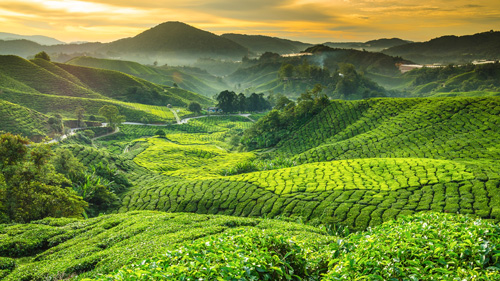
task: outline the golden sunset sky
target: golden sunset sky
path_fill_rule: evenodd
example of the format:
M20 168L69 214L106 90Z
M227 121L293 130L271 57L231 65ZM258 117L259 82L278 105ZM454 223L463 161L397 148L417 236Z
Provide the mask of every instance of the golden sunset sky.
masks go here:
M217 34L230 33L258 34L274 36L313 43L352 41L365 41L373 39L398 37L404 39L416 41L424 41L444 35L463 35L499 29L500 23L500 0L419 0L289 0L255 0L251 1L231 0L40 0L0 0L0 32L6 32L27 35L43 35L53 37L66 42L77 41L96 41L107 42L126 37L131 37L151 27L167 21L180 21Z

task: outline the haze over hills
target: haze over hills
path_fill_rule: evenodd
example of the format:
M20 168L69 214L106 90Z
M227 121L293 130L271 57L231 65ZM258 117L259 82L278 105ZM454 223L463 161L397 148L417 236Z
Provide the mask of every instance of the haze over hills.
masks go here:
M258 35L249 35L229 33L221 35L223 37L231 40L245 47L255 54L261 54L267 52L271 52L281 54L286 54L297 53L309 47L314 45L307 43L274 37Z
M41 45L52 45L65 44L65 42L63 42L54 38L49 37L40 35L20 35L11 33L1 32L0 33L0 40L6 40L4 41L13 40L23 40L21 39L32 41Z
M184 59L191 62L194 58L205 57L241 59L244 56L248 54L248 50L244 47L230 40L206 31L201 30L180 22L166 22L141 33L135 37L123 39L106 44L100 51L113 53L123 57L145 56L152 60L158 60L161 64L164 59L173 60Z
M363 43L361 42L327 42L322 44L334 48L343 48L348 49L365 50L373 52L379 52L385 49L406 44L413 42L397 38L392 38L390 39L384 38L382 39L371 40Z
M224 34L220 36L196 28L180 22L165 22L130 38L125 38L109 43L62 44L46 46L24 40L12 40L6 41L0 40L0 54L12 54L27 57L41 51L45 51L52 55L56 61L64 62L74 57L85 54L96 57L131 60L146 64L153 64L155 61L161 65L165 64L174 65L190 65L200 58L224 59L237 61L250 53L259 54L266 52L274 52L280 54L301 52L313 44L260 35ZM384 50L386 54L403 57L405 59L419 63L457 63L470 62L477 59L497 59L499 55L498 32L485 32L478 34L458 37L454 36L445 36L421 43L413 43L399 38L370 40L366 42L328 42L323 44L333 48L353 49L377 52Z
M136 62L94 58L85 56L75 58L68 61L67 64L114 70L129 74L149 81L155 83L170 86L176 84L181 88L207 96L211 97L216 94L222 91L228 87L225 83L206 72L190 68L179 68L165 66L157 67L142 65Z

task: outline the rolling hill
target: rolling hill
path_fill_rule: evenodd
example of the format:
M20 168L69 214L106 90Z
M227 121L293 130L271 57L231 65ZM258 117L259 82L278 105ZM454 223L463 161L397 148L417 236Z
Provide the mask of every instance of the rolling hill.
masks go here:
M475 60L498 60L500 57L500 31L490 31L472 35L460 36L445 36L433 39L427 42L413 43L392 47L383 52L392 56L401 56L407 59L423 64L442 63L440 64L455 63L464 63L471 62Z
M123 130L123 136L114 140L114 136L101 141L104 145L112 147L119 145L118 151L122 152L124 147L137 147L138 151L125 154L137 165L156 176L156 180L144 182L144 177L133 178L134 188L123 194L119 212L138 210L158 210L170 212L189 212L238 216L292 217L313 223L326 223L346 225L353 229L362 230L369 226L375 226L399 216L429 211L471 214L487 219L500 220L499 197L500 179L498 162L500 147L498 141L500 98L496 97L468 98L374 99L359 101L336 101L304 125L289 133L284 132L282 141L269 152L263 171L251 171L232 175L226 173L231 167L244 166L257 155L253 153L228 154L220 149L228 139L250 125L244 118L228 120L227 126L219 128L217 119L206 118L165 129L165 139L141 137L153 135L155 129L135 127ZM279 159L289 159L286 166L278 165ZM258 122L269 123L268 117L262 117ZM78 158L85 159L85 154L74 153ZM265 131L257 135L261 138L268 137Z
M2 100L0 100L0 121L0 132L9 132L13 134L19 134L32 139L36 138L40 139L48 135L51 131L47 122L48 117L38 112L19 105Z
M94 68L76 66L65 64L53 63L40 59L30 61L14 56L0 56L0 74L7 79L0 81L0 88L42 94L100 99L114 99L120 101L145 103L143 104L164 105L171 104L175 106L185 106L191 101L196 101L204 105L211 104L210 99L185 90L155 84L147 81L121 72Z

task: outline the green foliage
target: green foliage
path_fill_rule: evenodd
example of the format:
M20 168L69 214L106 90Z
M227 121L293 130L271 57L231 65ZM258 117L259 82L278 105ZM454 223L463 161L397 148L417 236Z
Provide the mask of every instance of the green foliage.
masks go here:
M115 106L109 105L105 105L99 109L99 114L105 118L110 127L115 128L121 123L125 121L125 117L121 115L119 115L119 111L117 107Z
M473 276L479 280L495 280L499 278L498 273L500 262L498 255L500 248L500 228L495 225L470 217L447 214L424 213L410 217L403 217L396 221L391 221L362 233L351 235L347 241L352 245L349 252L337 259L330 261L334 266L323 280L354 280L367 277L373 280L460 280L469 278Z
M238 96L236 93L226 90L217 95L216 99L218 102L217 106L224 112L250 111L261 111L269 109L271 107L268 101L264 98L264 94L257 94L253 93L248 97L241 93Z
M298 100L296 106L294 103L288 102L282 110L273 110L267 115L259 120L248 130L244 132L244 136L241 141L249 150L268 147L275 145L290 132L307 122L331 103L326 96L321 94L322 89L321 85L316 84L314 88L303 93Z
M394 279L443 280L466 279L473 275L479 280L498 280L500 231L498 226L483 220L456 214L423 213L398 219L364 231L340 237L331 236L320 228L277 220L191 214L174 214L146 211L97 217L85 221L65 219L46 219L22 225L0 225L0 250L1 254L0 265L6 269L4 280L42 280L59 278L68 279L76 277L80 280L155 280L164 279L187 280L235 280L351 280L358 279L389 280ZM18 262L17 257L30 257L24 258Z
M195 102L191 102L188 106L188 110L192 112L199 113L202 109L201 105L199 103Z
M70 183L62 174L56 172L53 166L49 162L52 152L49 145L43 144L27 146L28 140L19 136L4 133L0 138L0 206L3 217L11 221L27 222L49 216L55 217L80 215L87 204L68 187Z
M247 265L255 269L259 267L244 259L238 259L239 256L246 256L254 262L262 262L261 266L270 272L253 272L252 275L259 274L265 275L274 272L277 276L294 273L313 276L315 272L327 272L326 263L316 264L315 261L321 259L315 253L323 246L334 240L323 231L313 227L288 222L223 216L188 214L171 214L159 212L144 211L102 216L83 221L70 221L66 219L46 219L22 225L0 225L0 242L1 256L13 258L31 256L24 263L20 263L4 280L42 280L50 278L69 278L78 276L78 278L98 278L99 274L108 274L132 263L138 264L129 268L139 271L153 265L144 259L160 264L156 257L165 261L167 265L166 252L173 258L169 261L182 263L185 258L201 266L200 256L212 257L212 264L222 269L224 264L215 264L226 256L232 259L227 274L242 272L238 265ZM180 249L186 249L193 257L184 255L184 259L180 259ZM311 241L309 245L304 245L304 241ZM124 270L123 274L130 274Z
M42 59L48 61L50 61L51 60L49 55L44 51L38 53L34 56L36 60L37 59Z

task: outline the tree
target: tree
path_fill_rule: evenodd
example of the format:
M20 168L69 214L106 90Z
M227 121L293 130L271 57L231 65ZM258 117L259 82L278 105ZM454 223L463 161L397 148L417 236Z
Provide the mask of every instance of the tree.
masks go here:
M281 94L277 97L276 102L276 104L274 108L278 110L281 110L285 108L288 104L292 102L291 100L284 95L282 94Z
M70 216L80 216L87 205L70 187L71 183L63 174L57 172L54 167L49 161L52 155L52 151L49 144L30 144L27 138L10 134L2 134L0 138L0 214L0 218L10 221L21 222L28 222L49 216L53 217Z
M125 116L119 115L119 111L117 107L112 105L105 105L99 109L99 115L103 116L106 120L109 126L113 128L115 128L121 123L125 120Z
M237 110L236 105L237 95L233 92L226 90L218 94L216 98L218 102L217 106L225 112L233 112Z
M197 102L191 102L188 106L188 110L192 112L199 113L202 109L201 105Z
M165 131L161 129L160 129L156 131L155 134L157 136L161 137L165 137L166 135Z
M285 64L281 66L278 72L281 79L287 79L292 77L294 72L294 66L291 64Z
M243 93L239 93L241 94L238 94L236 102L236 106L238 111L243 111L247 110L247 101L246 97Z
M62 117L60 114L56 114L53 116L49 117L48 122L53 132L58 134L61 133L61 135L64 131L64 125L62 121Z
M76 114L78 122L78 127L85 127L84 119L85 113L85 109L81 107L78 107L76 110Z
M45 51L41 51L43 52L40 52L35 55L35 59L42 59L47 61L51 61L50 57Z

